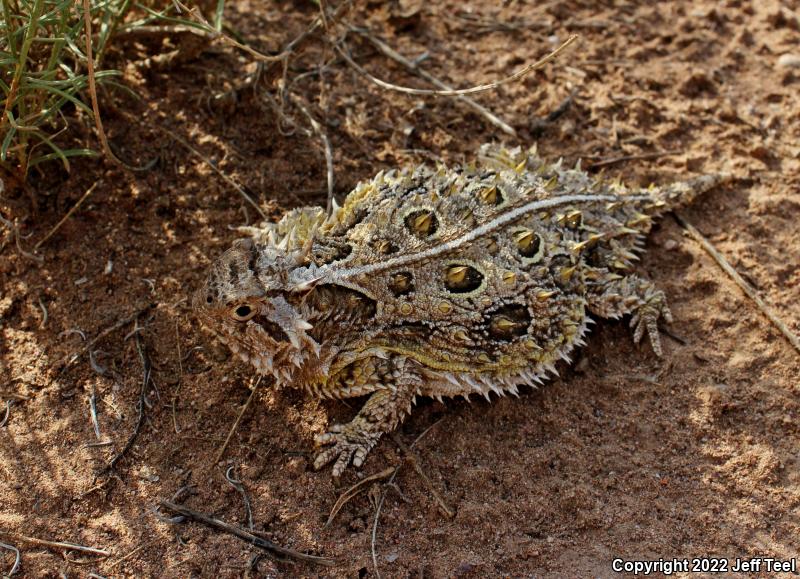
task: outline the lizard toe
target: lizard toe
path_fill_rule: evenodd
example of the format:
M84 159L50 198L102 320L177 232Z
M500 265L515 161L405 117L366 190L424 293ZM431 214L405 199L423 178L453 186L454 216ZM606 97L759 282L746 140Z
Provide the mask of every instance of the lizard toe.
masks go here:
M332 474L336 477L340 476L351 462L356 467L361 467L367 454L377 441L377 437L372 437L365 433L360 433L354 428L349 428L350 425L334 425L328 433L318 435L315 439L318 444L331 446L319 452L314 460L314 468L318 469L335 460Z

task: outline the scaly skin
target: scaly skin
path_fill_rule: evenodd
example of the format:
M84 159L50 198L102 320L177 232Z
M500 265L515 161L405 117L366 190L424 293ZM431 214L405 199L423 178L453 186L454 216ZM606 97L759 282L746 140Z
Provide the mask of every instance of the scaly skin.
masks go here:
M313 464L318 468L334 460L333 474L338 477L350 462L359 467L382 434L395 429L410 412L415 395L441 397L516 393L520 384L536 385L580 344L592 316L612 319L630 314L636 344L646 333L657 356L662 354L657 324L659 319L672 320L664 293L631 271L653 219L721 182L725 176L707 176L659 188L633 189L595 179L581 170L546 164L532 152L484 147L475 166L391 172L359 185L329 217L319 207L291 211L279 223L246 229L251 238L237 242L214 263L203 287L195 294L194 307L202 319L238 354L281 386L299 387L318 397L343 398L371 395L356 417L348 424L334 426L316 439L324 447Z

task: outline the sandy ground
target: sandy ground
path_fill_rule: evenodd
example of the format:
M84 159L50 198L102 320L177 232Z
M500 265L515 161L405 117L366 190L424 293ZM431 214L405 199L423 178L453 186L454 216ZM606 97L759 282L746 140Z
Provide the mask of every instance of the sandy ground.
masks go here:
M310 468L314 437L329 420L351 417L358 406L310 400L298 392L263 392L247 410L219 464L214 459L248 395L253 373L201 330L185 302L211 260L238 236L232 228L255 220L254 212L229 185L163 130L179 135L243 186L272 219L292 207L325 202L325 162L319 139L287 124L258 90L241 86L256 67L250 57L217 43L188 50L185 41L136 37L120 42L112 60L142 100L105 92L102 110L112 145L129 164L156 163L149 171L131 172L104 161L76 161L69 175L53 165L33 177L38 213L25 196L6 192L0 211L18 219L26 249L46 234L94 181L100 186L39 252L41 264L21 256L7 230L0 233L0 420L10 400L9 418L0 430L0 531L109 550L107 558L37 546L5 533L0 540L22 549L21 577L194 577L285 576L377 577L370 550L376 498L386 492L376 533L376 559L382 577L612 577L611 559L773 556L786 559L800 555L800 395L798 355L700 247L669 216L653 231L640 269L668 293L674 315L662 360L633 345L625 322L597 324L574 367L560 366L561 378L512 400L423 402L397 434L408 445L430 428L414 448L420 467L456 515L443 517L430 490L389 437L372 452L361 474L350 470L340 482ZM682 214L709 238L796 333L800 330L800 70L786 65L787 53L800 56L800 2L790 0L642 3L546 2L418 2L358 3L345 19L372 29L398 50L453 86L465 87L500 78L537 59L574 32L581 44L541 72L475 98L517 130L511 138L456 100L389 93L361 77L316 39L291 63L286 86L321 120L332 143L338 198L358 181L397 164L468 160L481 142L538 143L543 156L603 165L608 176L646 185L704 172L732 170L739 180L705 196ZM236 524L247 524L242 495L223 478L229 466L247 490L256 531L280 545L336 559L333 569L262 560L250 568L253 547L194 523L168 525L153 513L158 501L191 484L187 505ZM265 51L275 51L306 28L316 14L313 3L230 3L229 22L247 41ZM155 306L139 317L139 341L153 369L139 435L111 473L105 468L134 432L143 373L132 321L107 334L66 371L61 363L92 339L151 303ZM353 34L346 39L357 61L377 76L405 86L428 87ZM339 494L361 478L399 464L394 487L378 483L346 504L329 528L323 525ZM85 121L74 118L64 143L95 143ZM540 122L573 93L565 113L548 125ZM178 46L185 50L165 65L151 59ZM0 549L0 573L11 569L13 553ZM89 415L92 394L96 399L99 440ZM289 105L285 113L306 127L304 115Z

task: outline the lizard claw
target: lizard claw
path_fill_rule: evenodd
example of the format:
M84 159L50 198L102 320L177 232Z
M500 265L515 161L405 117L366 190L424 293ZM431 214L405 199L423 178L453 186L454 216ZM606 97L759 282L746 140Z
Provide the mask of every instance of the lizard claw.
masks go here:
M648 293L644 301L636 310L631 318L630 327L634 329L634 333L633 340L635 344L639 344L646 330L654 352L659 358L663 355L657 323L659 319L663 317L667 322L671 322L673 318L667 304L666 297L662 291L655 290Z
M368 433L361 432L351 424L346 425L336 424L332 426L329 432L317 436L314 441L319 445L333 445L317 453L313 467L319 469L335 459L332 473L334 477L339 477L350 463L357 467L362 465L367 454L376 443L379 437Z

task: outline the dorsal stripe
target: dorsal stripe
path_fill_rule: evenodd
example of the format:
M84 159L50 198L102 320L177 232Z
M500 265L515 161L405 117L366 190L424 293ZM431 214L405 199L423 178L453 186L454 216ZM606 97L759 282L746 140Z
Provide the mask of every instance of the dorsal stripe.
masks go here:
M544 199L537 199L521 205L502 214L490 221L456 238L441 244L419 252L400 256L385 261L339 270L328 270L323 276L326 282L335 282L356 276L372 274L441 255L468 244L531 212L558 206L584 202L599 202L603 201L618 202L644 201L651 198L645 195L627 195L623 196L601 195L567 195Z

